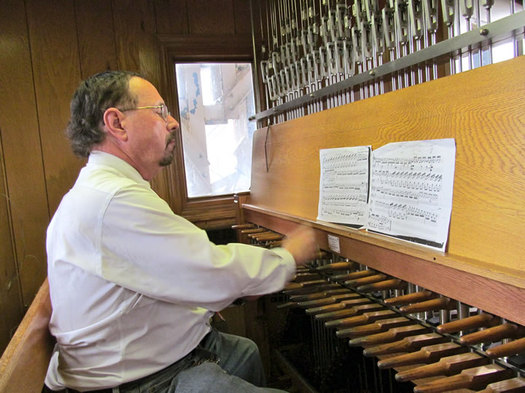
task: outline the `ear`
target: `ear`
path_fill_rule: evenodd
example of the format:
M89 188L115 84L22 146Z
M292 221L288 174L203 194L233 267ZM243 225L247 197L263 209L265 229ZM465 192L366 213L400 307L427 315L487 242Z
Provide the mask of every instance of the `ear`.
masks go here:
M104 112L103 117L104 127L109 136L111 135L119 140L126 141L128 137L127 133L122 124L125 114L116 108L110 107Z

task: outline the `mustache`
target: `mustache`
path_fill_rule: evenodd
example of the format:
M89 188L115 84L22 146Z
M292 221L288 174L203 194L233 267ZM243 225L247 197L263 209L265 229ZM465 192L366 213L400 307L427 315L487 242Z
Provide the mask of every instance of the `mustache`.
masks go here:
M167 138L166 141L166 145L167 145L173 141L176 141L176 137L175 133L170 133Z

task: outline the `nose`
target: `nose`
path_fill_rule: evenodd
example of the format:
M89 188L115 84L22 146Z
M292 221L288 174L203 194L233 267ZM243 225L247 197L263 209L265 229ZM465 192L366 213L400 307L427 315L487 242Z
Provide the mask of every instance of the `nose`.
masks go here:
M175 131L179 129L179 124L175 118L171 115L169 115L168 118L167 124L167 128L170 133Z

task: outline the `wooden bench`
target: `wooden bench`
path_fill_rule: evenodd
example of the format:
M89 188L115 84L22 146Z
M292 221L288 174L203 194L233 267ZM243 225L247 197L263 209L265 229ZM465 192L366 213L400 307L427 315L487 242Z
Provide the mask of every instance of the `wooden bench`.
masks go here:
M51 314L51 305L47 278L42 285L2 356L0 360L0 393L41 393L44 387L44 380L54 344L54 339L47 328Z

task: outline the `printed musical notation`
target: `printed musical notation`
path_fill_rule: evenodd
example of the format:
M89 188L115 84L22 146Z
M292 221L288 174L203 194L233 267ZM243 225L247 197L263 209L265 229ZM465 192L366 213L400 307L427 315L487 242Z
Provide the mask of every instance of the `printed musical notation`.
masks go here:
M362 225L365 229L433 247L445 251L451 212L456 148L454 139L435 140L392 143L375 150L370 154L370 182L367 175L362 174L361 180L366 179L367 192L361 189L346 200L344 191L332 192L341 186L348 186L338 182L338 177L324 177L330 181L323 183L323 170L321 188L324 202L319 204L319 219L336 222ZM362 166L357 167L353 161L346 171L361 172ZM333 151L328 162L341 162L334 156L342 152ZM355 207L355 200L361 202L358 215L357 210L347 211L346 208ZM339 221L326 219L326 212L330 212ZM356 147L357 151L367 151L370 147ZM345 216L349 221L342 221L339 216ZM359 222L350 222L358 217ZM330 165L325 167L330 171ZM338 170L344 169L338 165ZM368 203L362 202L366 199Z
M391 143L375 150L372 155L369 214L367 225L368 230L386 234L444 250L446 245L452 205L452 197L455 162L455 141L451 139Z
M366 223L368 212L369 181L370 145L344 148L326 149L320 151L320 161L321 171L318 219L357 226L362 226Z

